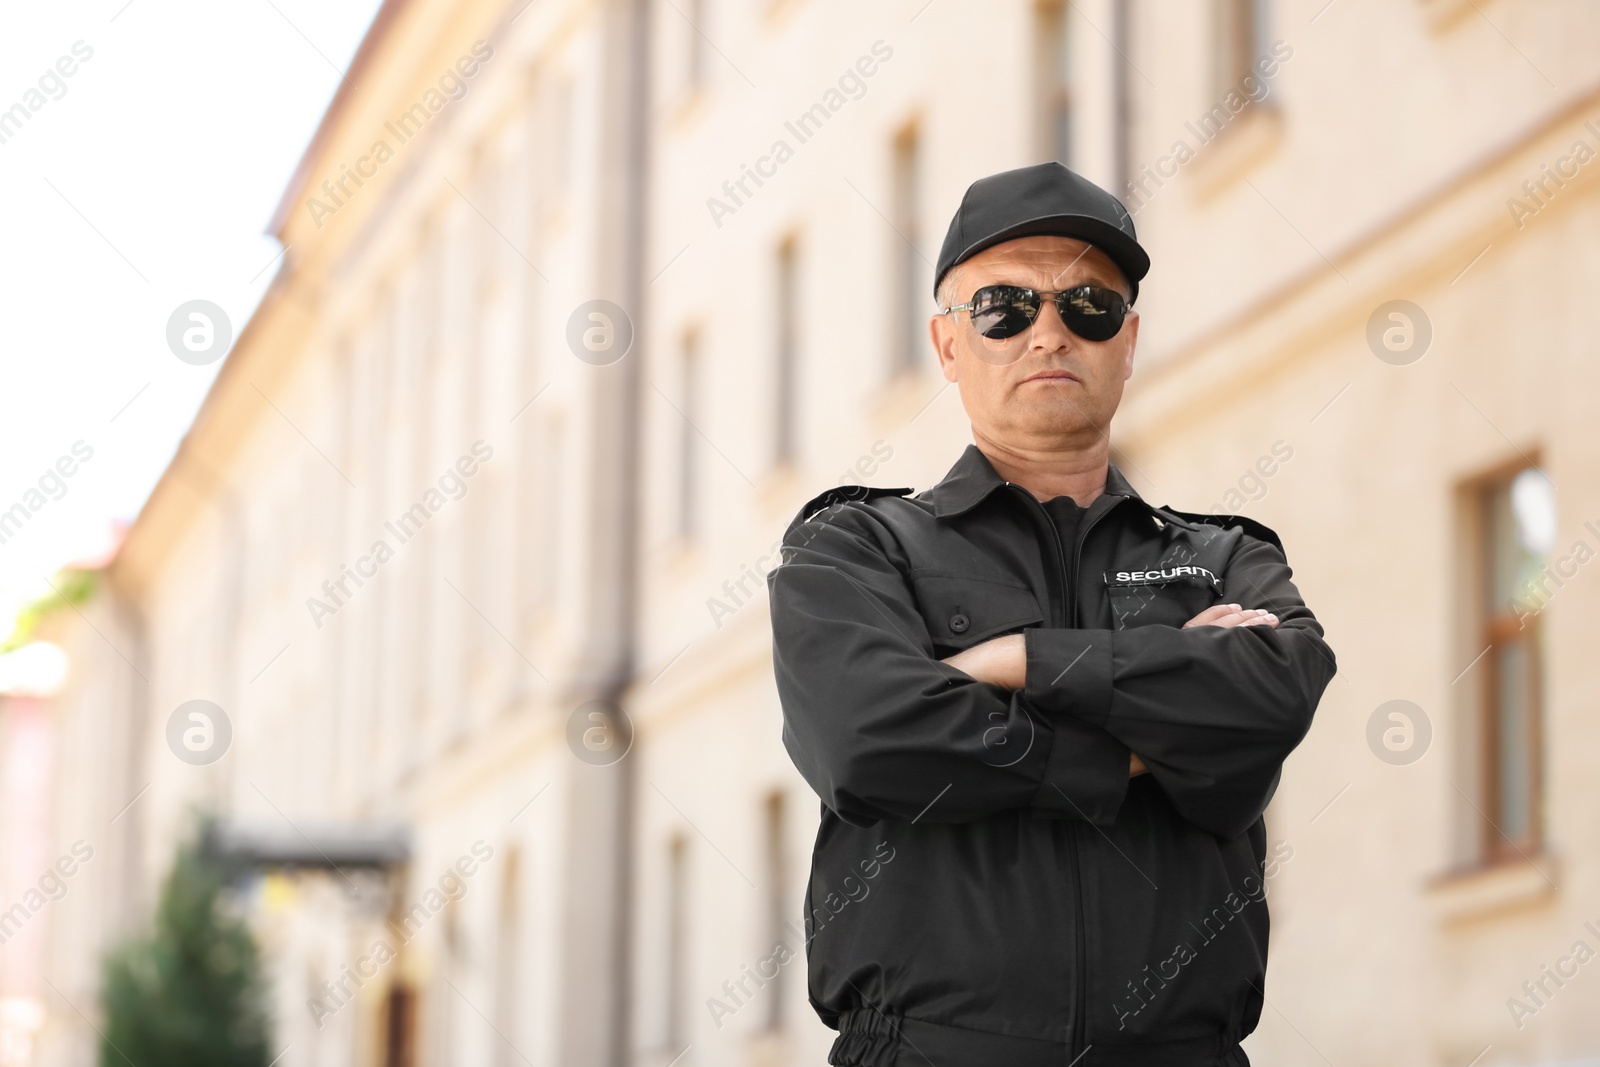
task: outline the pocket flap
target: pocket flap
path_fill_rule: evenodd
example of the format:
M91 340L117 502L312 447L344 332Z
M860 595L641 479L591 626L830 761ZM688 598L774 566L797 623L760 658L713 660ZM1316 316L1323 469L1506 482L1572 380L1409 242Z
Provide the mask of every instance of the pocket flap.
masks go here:
M995 636L1041 623L1044 616L1038 600L1027 586L962 576L933 574L912 576L913 590L933 640L937 645L957 649L969 647Z

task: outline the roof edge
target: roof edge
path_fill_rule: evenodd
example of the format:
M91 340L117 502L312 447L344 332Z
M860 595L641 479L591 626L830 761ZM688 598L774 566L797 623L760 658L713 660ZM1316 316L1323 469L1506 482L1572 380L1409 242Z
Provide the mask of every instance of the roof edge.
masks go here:
M354 54L347 71L342 74L340 84L300 157L292 174L267 224L265 232L282 241L282 235L295 201L306 183L315 160L320 156L352 94L360 90L354 80L370 63L408 0L384 0Z

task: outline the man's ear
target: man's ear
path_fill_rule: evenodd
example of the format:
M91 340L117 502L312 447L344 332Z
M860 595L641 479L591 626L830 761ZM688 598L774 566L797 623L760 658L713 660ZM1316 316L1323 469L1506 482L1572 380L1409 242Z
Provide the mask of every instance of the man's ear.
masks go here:
M934 314L929 321L929 331L933 346L940 363L941 372L948 382L957 382L955 348L956 340L955 324L949 314Z

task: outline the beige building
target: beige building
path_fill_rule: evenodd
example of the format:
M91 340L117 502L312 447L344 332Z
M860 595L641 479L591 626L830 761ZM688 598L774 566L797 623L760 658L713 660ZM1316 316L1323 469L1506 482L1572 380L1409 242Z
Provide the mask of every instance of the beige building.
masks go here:
M1600 271L1598 8L1491 0L1079 0L1057 3L650 0L388 0L296 174L274 222L284 264L91 604L50 624L74 665L56 705L52 855L82 838L96 851L49 910L36 1063L91 1063L98 952L143 918L196 804L226 816L237 840L300 854L248 883L245 900L271 960L281 1065L822 1064L832 1037L806 1005L803 963L753 979L798 917L818 803L787 761L772 680L763 573L795 508L840 481L928 487L967 441L961 407L927 350L932 260L962 190L980 175L1054 156L1125 196L1156 266L1143 285L1140 364L1116 430L1117 462L1145 496L1180 509L1246 512L1277 529L1341 667L1268 812L1269 836L1293 849L1274 882L1269 1006L1248 1048L1259 1064L1532 1065L1600 1057L1600 846L1592 642L1600 585L1587 563L1600 547L1600 373L1586 356Z

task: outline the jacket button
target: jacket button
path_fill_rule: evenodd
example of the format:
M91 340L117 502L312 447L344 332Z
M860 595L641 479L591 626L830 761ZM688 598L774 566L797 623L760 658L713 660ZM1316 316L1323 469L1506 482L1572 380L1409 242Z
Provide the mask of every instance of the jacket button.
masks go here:
M966 615L958 613L952 616L949 621L949 627L952 632L959 634L965 632L969 627L970 621Z

